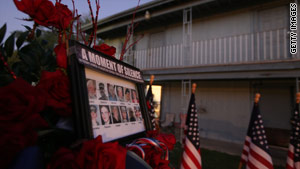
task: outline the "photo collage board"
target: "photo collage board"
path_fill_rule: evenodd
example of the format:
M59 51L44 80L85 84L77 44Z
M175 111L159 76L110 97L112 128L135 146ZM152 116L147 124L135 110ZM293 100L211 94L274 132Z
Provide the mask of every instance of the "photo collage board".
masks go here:
M136 84L130 81L106 74L107 73L100 73L87 68L85 69L86 75L86 82L88 93L90 110L91 120L93 131L94 138L98 136L98 135L102 135L103 142L106 142L124 137L130 135L145 131L144 121L142 116Z

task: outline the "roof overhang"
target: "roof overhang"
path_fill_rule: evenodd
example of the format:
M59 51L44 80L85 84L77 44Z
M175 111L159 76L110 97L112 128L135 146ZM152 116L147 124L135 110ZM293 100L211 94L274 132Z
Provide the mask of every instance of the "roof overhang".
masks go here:
M143 70L144 79L148 81L150 77L153 73L155 76L155 81L186 80L209 80L232 79L263 79L286 78L300 78L300 59L295 60L283 61L273 61L262 63L237 64L225 65L203 66L180 68L157 69L153 70Z
M287 0L278 0L274 3L274 0L209 0L157 0L141 5L136 11L136 8L132 8L127 10L103 19L98 21L97 36L102 38L102 39L118 37L124 37L126 34L128 25L130 25L132 21L133 15L135 12L135 17L134 22L139 24L135 29L135 32L150 30L156 27L161 27L161 24L166 25L177 23L182 23L183 17L183 9L190 8L191 6L193 13L193 19L201 18L216 14L234 10L239 9L248 8L255 5L270 2L273 4L279 3L287 3ZM82 30L89 33L93 30L91 22L83 27ZM150 12L151 18L147 20L145 17L146 10Z

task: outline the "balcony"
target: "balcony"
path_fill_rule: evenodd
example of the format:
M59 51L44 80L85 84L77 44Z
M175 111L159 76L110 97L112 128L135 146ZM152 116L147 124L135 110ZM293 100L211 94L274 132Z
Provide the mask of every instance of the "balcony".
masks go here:
M298 47L298 51L297 55L291 55L289 51L289 36L288 31L285 27L284 29L279 29L240 35L222 37L197 41L193 41L189 47L184 47L183 44L176 44L154 48L150 48L143 50L134 50L135 66L143 70L152 70L166 68L195 67L193 66L211 66L226 65L239 64L276 62L294 60L300 59L299 50L299 44ZM185 51L190 51L189 54Z

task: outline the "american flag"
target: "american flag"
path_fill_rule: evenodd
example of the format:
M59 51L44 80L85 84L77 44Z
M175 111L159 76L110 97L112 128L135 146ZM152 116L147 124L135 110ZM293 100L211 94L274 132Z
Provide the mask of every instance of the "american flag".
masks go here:
M292 126L292 131L290 141L288 154L286 166L286 169L300 169L300 139L299 135L300 125L299 108L299 104L296 104L294 114L291 120Z
M189 105L187 117L186 121L187 127L187 134L185 140L184 150L182 158L181 167L181 169L202 169L201 155L200 152L200 141L198 125L198 117L195 102L195 97L192 93Z
M152 85L150 85L146 96L146 102L148 110L150 117L150 119L152 126L151 125L152 130L156 130L155 116L155 112L153 104L153 96L152 89Z
M241 158L241 163L242 163L246 164L246 168L249 169L273 169L273 166L271 157L269 152L269 148L265 131L261 114L260 113L259 107L258 103L255 103L253 109L249 125L248 127L247 136L246 136L243 150Z

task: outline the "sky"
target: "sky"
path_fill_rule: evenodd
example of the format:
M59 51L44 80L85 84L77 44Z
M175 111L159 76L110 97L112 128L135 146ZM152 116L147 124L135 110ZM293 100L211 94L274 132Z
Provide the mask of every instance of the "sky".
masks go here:
M33 23L33 22L24 21L19 19L25 18L29 18L27 17L29 16L20 11L18 11L13 1L14 0L0 0L0 28L5 22L7 25L7 32L5 37L7 38L10 33L16 30L22 30L26 29L21 25L27 25L31 27L32 27ZM137 6L138 2L138 0L100 0L100 7L98 19L101 19L112 15L123 11ZM82 15L88 15L89 13L89 7L87 1L88 0L74 0L76 9L78 9L78 13ZM68 5L69 9L73 9L71 0L62 0L62 4ZM89 0L91 1L94 13L95 13L96 9L95 8L95 0ZM140 5L149 2L154 0L140 0ZM55 3L55 0L51 0L51 1Z

